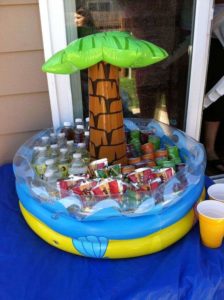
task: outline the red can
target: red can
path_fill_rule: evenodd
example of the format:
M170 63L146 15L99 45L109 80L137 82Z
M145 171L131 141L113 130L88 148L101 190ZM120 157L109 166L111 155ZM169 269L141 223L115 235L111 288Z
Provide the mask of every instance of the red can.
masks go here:
M134 165L136 169L139 168L146 167L147 165L147 161L145 160L143 160L139 162L134 164Z
M148 160L147 162L147 166L150 167L155 167L156 165L155 161L153 160Z
M141 157L132 157L128 158L128 164L132 164L132 165L137 163L141 161Z
M125 175L134 171L135 171L135 167L132 165L125 165L124 167L123 165L121 171L123 175Z
M148 142L148 143L142 145L141 147L142 151L146 154L146 153L150 153L154 152L154 145L152 143Z
M142 159L145 160L154 160L155 159L155 155L152 151L151 153L147 153L143 155L142 154Z
M156 158L167 157L168 155L168 153L166 149L160 149L156 151L155 152L155 156Z

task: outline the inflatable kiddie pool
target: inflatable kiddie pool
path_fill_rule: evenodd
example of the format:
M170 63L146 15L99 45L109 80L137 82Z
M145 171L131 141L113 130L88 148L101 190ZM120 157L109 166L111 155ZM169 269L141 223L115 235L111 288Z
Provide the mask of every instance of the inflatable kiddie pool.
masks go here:
M34 232L51 245L74 254L96 258L112 258L112 259L133 257L145 255L159 251L171 245L186 235L195 223L194 207L197 202L205 199L204 186L205 154L203 146L179 130L153 120L133 119L125 119L125 127L129 130L148 130L159 136L163 145L177 145L181 159L186 166L176 173L169 181L162 184L155 190L151 192L135 192L131 194L114 195L102 198L94 196L84 201L77 195L64 191L63 197L59 195L55 186L51 186L36 176L31 164L33 148L39 138L50 133L51 129L40 132L20 147L15 156L13 165L16 178L16 185L21 211L26 221Z

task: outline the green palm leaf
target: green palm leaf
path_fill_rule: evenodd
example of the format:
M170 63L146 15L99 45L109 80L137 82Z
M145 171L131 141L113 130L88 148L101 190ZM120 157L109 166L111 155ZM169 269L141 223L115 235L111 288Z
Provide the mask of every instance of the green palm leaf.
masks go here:
M67 46L64 50L60 51L54 55L43 65L42 70L46 72L64 74L70 74L80 70L88 68L96 64L101 61L103 61L119 67L132 68L144 67L158 62L164 59L168 56L167 52L163 49L153 44L143 40L138 40L133 36L126 32L113 31L111 32L107 32L99 33L87 36L74 41Z

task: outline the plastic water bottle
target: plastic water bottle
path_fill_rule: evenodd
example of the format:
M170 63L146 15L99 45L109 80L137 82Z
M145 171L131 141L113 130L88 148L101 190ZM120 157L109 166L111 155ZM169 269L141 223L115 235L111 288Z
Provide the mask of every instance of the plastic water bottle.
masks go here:
M57 135L54 133L50 133L50 144L53 145L57 143Z
M75 121L75 127L77 127L77 125L85 125L83 123L83 119L81 118L76 118Z
M39 146L34 146L33 149L32 157L31 162L32 166L33 165L39 152Z
M69 162L68 152L67 148L61 148L60 151L58 163L58 168L61 178L66 178L68 176Z
M85 131L84 134L84 140L86 147L87 151L89 151L89 131Z
M73 155L72 164L71 162L71 167L69 169L69 175L81 175L86 173L87 171L87 167L84 163L82 159L82 157L81 153L74 153Z
M48 159L48 161L47 159L45 163L46 165L46 170L44 176L44 180L46 176L46 174L48 174L49 172L53 172L55 177L58 179L60 179L60 175L56 161L53 159Z
M67 144L68 154L71 159L72 159L73 152L74 154L76 152L76 148L74 142L74 141L69 140L68 142L67 140Z
M44 180L50 184L56 184L57 180L59 179L58 174L59 173L52 171L54 170L49 170L45 172L44 176Z
M81 153L82 157L83 155L86 151L86 144L84 143L78 143L77 146L77 150L76 151L77 153Z
M46 189L46 190L51 197L54 197L59 195L57 185L57 180L59 179L58 174L58 173L51 170L49 170L45 172L44 177L45 182L47 183L45 187Z
M67 142L64 131L63 133L59 133L57 136L57 143L59 148L67 147L66 146L66 142Z
M44 174L46 170L46 165L45 163L48 158L47 149L47 147L45 146L40 146L39 149L39 151L34 161L33 165L37 175L42 179L43 179Z
M50 157L53 159L57 160L59 155L59 148L57 144L52 144L50 147Z
M90 158L89 153L87 150L86 145L85 143L79 143L77 144L77 148L76 152L81 154L81 156L85 164L88 164L90 162Z
M85 120L85 130L88 131L89 131L89 117L86 117Z
M45 173L50 170L54 172L58 172L57 164L56 163L55 159L47 159L45 163L46 165L46 169Z
M41 137L41 146L46 146L48 148L50 145L50 137L48 136L45 136Z
M84 141L84 126L82 125L77 125L75 131L75 142L76 144L81 143Z
M74 142L74 128L71 122L65 122L64 121L63 126L61 130L62 133L65 133L65 136L67 140L73 140Z

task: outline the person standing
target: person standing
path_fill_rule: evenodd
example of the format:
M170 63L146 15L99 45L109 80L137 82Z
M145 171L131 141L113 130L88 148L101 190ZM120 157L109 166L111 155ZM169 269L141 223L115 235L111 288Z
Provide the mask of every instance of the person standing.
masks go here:
M224 35L222 39L222 32L224 33L224 0L215 0L215 9L212 30L212 36L210 50L209 63L208 68L206 88L207 93L220 79L224 74ZM221 96L220 98L205 109L203 113L203 121L204 133L203 131L204 145L206 150L207 156L207 164L208 168L212 169L218 173L224 173L224 162L219 156L216 151L215 146L218 131L222 120L224 120L224 96ZM216 21L218 17L219 18L218 29ZM217 35L217 32L221 33Z

